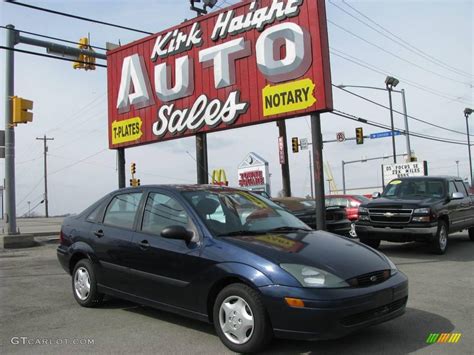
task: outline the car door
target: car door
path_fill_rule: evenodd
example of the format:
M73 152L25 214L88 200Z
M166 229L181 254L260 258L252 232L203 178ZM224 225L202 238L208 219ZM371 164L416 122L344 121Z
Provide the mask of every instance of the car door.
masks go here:
M203 261L200 257L200 234L188 211L180 200L167 191L154 190L149 193L146 200L138 229L133 238L134 254L131 269L134 285L134 292L137 296L159 302L184 308L193 309L196 304L195 294L192 290L191 281L199 275L199 271L203 268ZM177 225L182 226L194 233L193 239L189 244L182 240L174 240L163 238L160 233L164 228Z
M454 181L450 180L448 183L448 195L449 199L447 205L449 213L450 225L450 231L453 232L462 229L463 221L463 214L461 206L462 200L456 200L452 199L453 193L458 192L457 188Z
M474 208L471 197L469 195L464 184L461 180L456 180L455 183L458 192L462 193L464 195L464 199L460 201L460 212L462 221L461 224L463 228L465 228L474 225Z
M98 282L101 286L120 291L130 293L132 288L128 271L132 247L132 238L143 193L142 191L131 191L129 192L116 194L110 200L106 208L101 222L94 225L91 229L91 235L94 241L93 246L94 250L99 262L98 273Z

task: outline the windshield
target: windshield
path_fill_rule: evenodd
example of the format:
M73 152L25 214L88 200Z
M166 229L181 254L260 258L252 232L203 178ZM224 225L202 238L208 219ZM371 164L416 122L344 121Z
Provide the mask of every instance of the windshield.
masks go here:
M382 196L388 198L414 199L427 198L443 198L446 194L444 184L442 180L426 179L418 179L414 180L408 179L410 180L394 180L389 183Z
M310 230L312 229L276 204L265 198L245 191L233 190L221 190L217 191L209 190L200 190L183 192L183 195L190 203L212 233L217 236L225 236L230 234L263 233L279 228L284 229L301 229Z

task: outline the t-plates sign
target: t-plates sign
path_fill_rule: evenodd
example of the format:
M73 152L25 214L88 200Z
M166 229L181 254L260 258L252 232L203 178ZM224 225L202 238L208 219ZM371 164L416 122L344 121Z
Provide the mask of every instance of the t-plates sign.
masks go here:
M170 29L107 52L109 144L111 148L127 147L188 136L201 132L210 132L300 116L315 112L324 112L332 109L332 98L325 7L325 0L271 0L251 1L247 0L217 12L188 21Z
M338 132L336 136L337 141L340 142L345 142L346 139L345 134L344 132Z

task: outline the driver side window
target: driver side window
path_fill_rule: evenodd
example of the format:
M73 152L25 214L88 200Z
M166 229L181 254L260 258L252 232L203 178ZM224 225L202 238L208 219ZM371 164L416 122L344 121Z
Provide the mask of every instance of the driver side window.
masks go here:
M186 228L188 227L189 221L188 215L180 203L170 196L158 193L150 193L147 199L144 212L141 230L146 233L149 233L157 235L161 235L162 230L171 226L182 226Z
M450 181L449 184L449 196L451 197L453 193L457 192L457 190L453 181Z

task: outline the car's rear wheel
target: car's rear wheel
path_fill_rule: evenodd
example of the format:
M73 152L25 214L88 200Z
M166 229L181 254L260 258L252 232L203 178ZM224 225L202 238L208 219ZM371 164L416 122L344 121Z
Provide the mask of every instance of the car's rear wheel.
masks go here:
M470 228L468 234L469 232L469 237L471 241L474 241L474 227L472 228Z
M95 274L92 264L88 259L82 259L75 265L72 277L72 286L74 297L79 304L84 307L96 307L102 303L104 295L98 292Z
M376 239L371 239L362 238L358 239L364 244L365 244L375 249L378 249L380 245L381 241L382 240Z
M437 254L441 255L445 253L448 247L448 226L446 222L444 221L440 221L438 225L438 228L437 233L435 238L432 242L432 251Z
M247 353L256 352L262 349L271 341L272 335L272 330L262 301L258 292L244 284L231 284L223 289L218 295L214 304L213 311L213 320L216 331L221 340L230 350L240 353Z

